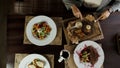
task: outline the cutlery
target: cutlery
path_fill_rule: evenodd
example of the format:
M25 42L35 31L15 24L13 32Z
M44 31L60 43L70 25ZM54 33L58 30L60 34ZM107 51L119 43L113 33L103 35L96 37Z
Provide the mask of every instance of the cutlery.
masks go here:
M99 21L102 17L100 17L95 20L93 21L95 22Z

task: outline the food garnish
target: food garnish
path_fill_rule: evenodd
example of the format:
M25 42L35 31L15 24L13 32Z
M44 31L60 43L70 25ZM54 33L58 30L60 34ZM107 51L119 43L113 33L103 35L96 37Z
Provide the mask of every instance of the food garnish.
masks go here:
M47 22L39 22L33 25L32 33L34 37L40 40L44 39L50 34L51 28L48 24Z
M94 47L90 46L86 46L85 44L85 48L78 54L81 62L85 63L89 62L88 63L90 62L94 67L94 65L98 60L99 55L97 51Z
M28 63L28 68L44 68L45 63L39 59L37 58L35 59L29 64Z

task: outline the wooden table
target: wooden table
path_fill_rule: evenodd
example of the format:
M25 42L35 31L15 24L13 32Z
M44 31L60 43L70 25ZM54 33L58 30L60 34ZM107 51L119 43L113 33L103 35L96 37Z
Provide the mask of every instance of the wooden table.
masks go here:
M118 12L111 14L109 18L104 21L103 21L100 23L102 28L103 32L105 38L104 39L100 41L103 45L103 49L105 54L105 58L104 67L107 68L120 68L120 63L119 65L120 59L120 55L117 54L116 47L115 37L116 33L120 32L120 13Z
M55 56L55 68L57 67L58 68L64 68L64 65L62 61L62 63L58 63L57 61L59 57L59 53L62 48L63 50L63 46L65 43L65 39L63 36L63 41L62 46L49 46L39 47L32 44L33 45L24 45L23 43L24 27L25 16L8 16L7 34L7 44L8 42L7 47L7 64L10 65L8 68L13 68L15 53L31 53L48 54L54 54ZM118 32L120 32L120 23L119 21L120 17L120 13L115 13L113 14L107 19L105 21L101 21L101 24L100 22L103 32L105 38L101 40L97 41L98 42L102 43L104 45L102 46L105 54L105 58L104 67L107 68L114 68L112 67L118 68L120 67L119 63L120 59L120 55L117 54L115 46L116 46L114 39L115 38L115 34ZM63 35L64 37L64 32Z
M58 68L64 68L64 65L62 61L62 63L58 63L60 49L61 51L63 48L64 43L63 45L64 42L65 44L65 39L61 42L63 42L62 45L53 45L41 46L43 47L36 46L33 44L23 44L24 34L24 28L25 20L25 16L8 16L8 23L7 27L8 25L7 32L7 42L8 42L7 46L8 44L7 49L7 63L12 65L11 68L15 67L14 66L13 63L14 65L15 54L18 53L22 53L29 54L33 53L44 54L54 54L55 58L54 57L55 61L54 60L55 64L55 68L58 67L56 68L60 67ZM8 68L10 68L9 66Z
M23 36L24 36L24 22L25 22L25 16L29 14L26 13L25 14L20 14L19 12L17 15L16 13L11 13L9 15L7 15L7 24L6 27L7 27L7 48L5 48L7 50L7 53L6 53L7 57L6 57L7 59L6 60L8 61L6 63L7 65L6 66L7 68L14 68L14 59L15 59L15 53L39 53L39 54L54 54L55 55L55 63L54 63L55 65L54 66L55 68L64 68L64 63L62 62L62 63L59 63L57 61L59 57L59 53L61 49L63 49L64 44L66 44L66 42L65 42L64 33L63 33L63 41L62 41L62 46L55 46L53 47L53 46L43 46L43 47L39 47L32 44L31 45L25 45L23 44ZM114 42L115 35L117 32L120 32L120 13L117 12L113 14L111 14L111 16L107 19L103 21L101 21L100 25L101 24L102 30L103 30L104 36L105 38L96 42L99 42L103 44L102 48L103 47L104 53L105 53L105 62L104 62L104 68L120 68L120 63L119 63L120 62L120 55L117 54L115 46L116 46L116 43ZM43 9L37 11L33 11L33 15L38 15L39 14L40 15L40 14L43 14L48 16L59 16L65 18L71 17L72 15L70 13L67 13L67 11L66 11L65 7L63 6L63 4L61 0L55 0L55 1L54 0L52 1L52 0L51 0L51 2L49 0L43 0L44 3L46 3L45 5L43 3L42 6L44 6ZM47 4L48 5L48 7L45 6ZM44 1L47 1L47 3L45 2ZM58 6L60 6L59 8ZM11 11L13 11L12 9ZM12 0L15 1L15 0ZM23 1L26 1L26 0ZM11 7L12 5L10 6ZM55 8L57 8L55 9ZM32 14L32 13L30 15ZM3 28L5 28L3 27ZM1 40L3 40L1 39ZM1 59L3 59L1 58ZM54 2L53 1L54 1ZM50 4L49 4L50 3ZM51 5L51 6L50 6ZM47 9L47 10L46 9ZM45 10L46 10L46 11ZM4 35L5 36L5 35ZM3 56L3 55L2 55ZM2 62L1 62L2 63ZM3 63L4 63L4 62Z

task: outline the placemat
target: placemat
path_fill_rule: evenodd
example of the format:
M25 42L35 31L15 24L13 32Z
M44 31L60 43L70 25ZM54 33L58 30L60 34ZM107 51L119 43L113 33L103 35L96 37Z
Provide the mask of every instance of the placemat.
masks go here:
M101 27L99 23L100 22L96 22L95 24L94 22L94 27L97 29L94 29L94 33L91 35L83 38L79 41L87 40L90 39L88 40L93 40L94 41L103 39L104 37ZM71 41L68 36L66 29L67 25L69 21L76 20L76 18L68 18L70 19L65 19L63 23L63 27L66 39L68 45L72 44Z
M77 67L74 61L73 57L73 53L76 46L77 45L64 45L64 49L68 50L70 52L70 56L69 60L66 60L65 63L65 68L77 68ZM103 68L103 67L104 66L100 67ZM100 43L100 45L101 45L101 44Z
M30 54L22 54L18 53L14 55L16 56L15 57L14 68L18 68L19 65L22 59L28 55ZM45 56L49 62L51 67L52 68L54 68L54 55L50 54L46 54L42 55Z
M57 34L55 38L50 44L51 45L61 45L62 43L62 21L63 23L62 17L51 17L55 22L57 29ZM32 44L28 39L26 35L26 31L25 33L26 29L26 27L27 23L35 16L26 16L25 19L25 23L24 36L23 44Z

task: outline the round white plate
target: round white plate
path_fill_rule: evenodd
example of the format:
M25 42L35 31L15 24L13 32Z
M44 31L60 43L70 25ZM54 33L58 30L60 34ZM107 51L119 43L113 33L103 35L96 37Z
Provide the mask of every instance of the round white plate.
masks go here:
M26 35L29 41L34 44L39 46L43 46L48 44L52 42L55 38L57 33L57 30L55 22L50 18L46 16L40 15L42 16L37 16L31 19L27 25L26 28ZM48 35L45 39L41 40L35 38L32 34L33 25L36 23L40 22L44 22L42 21L46 21L51 28L52 29L50 33L50 35Z
M31 54L29 55L24 58L23 59L20 63L19 66L19 68L28 68L28 64L30 64L33 60L37 58L40 59L40 60L45 62L45 64L44 68L50 68L50 65L47 59L43 56L39 54Z
M86 40L88 41L84 41L77 45L77 47L75 48L73 56L74 60L75 63L78 68L91 68L92 65L89 63L87 63L81 62L79 57L77 53L80 53L85 47L86 46L93 46L97 51L99 55L98 60L94 65L94 67L92 68L100 68L102 65L104 61L104 53L100 45L93 41Z

